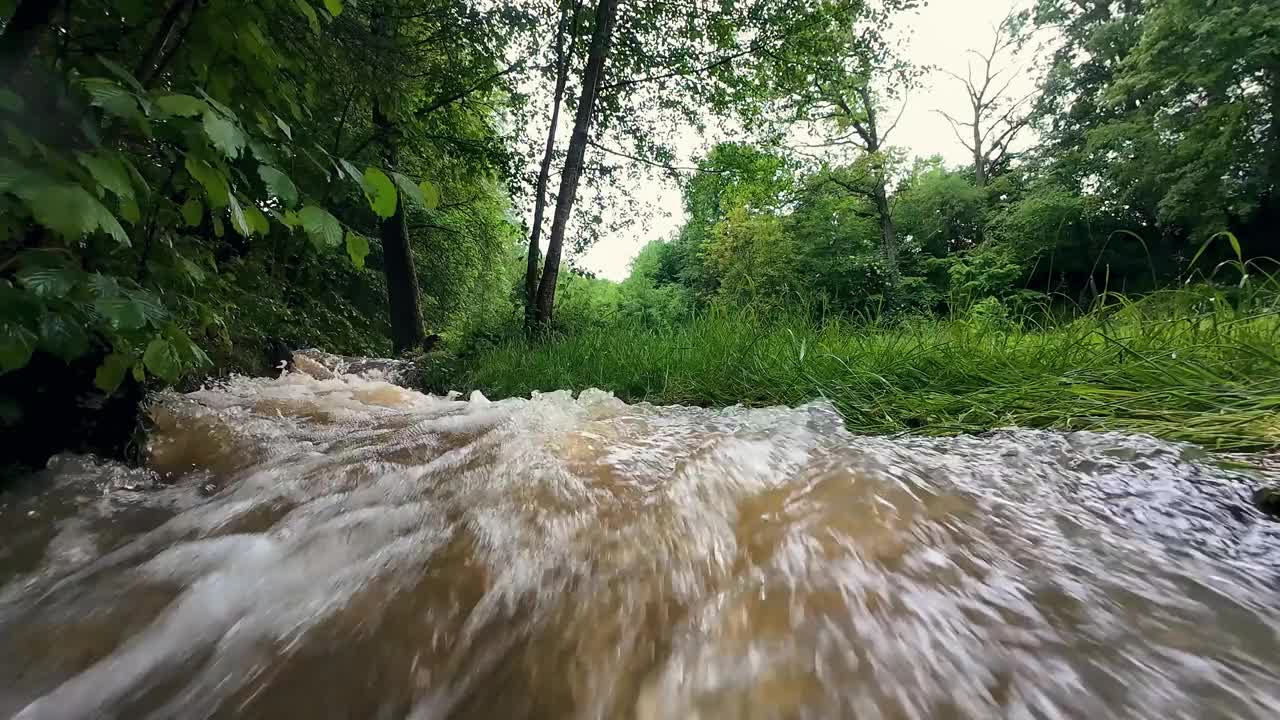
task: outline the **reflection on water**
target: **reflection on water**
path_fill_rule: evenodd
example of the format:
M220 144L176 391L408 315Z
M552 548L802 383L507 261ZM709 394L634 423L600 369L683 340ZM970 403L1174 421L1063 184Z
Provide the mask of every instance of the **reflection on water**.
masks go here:
M359 717L364 718L1280 718L1280 528L1249 504L1250 486L1179 447L1133 436L1015 431L946 440L853 437L829 407L719 411L624 404L595 390L497 402L433 398L360 376L292 374L277 380L236 379L223 387L157 398L145 472L68 456L31 482L43 491L0 499L0 716L31 718Z

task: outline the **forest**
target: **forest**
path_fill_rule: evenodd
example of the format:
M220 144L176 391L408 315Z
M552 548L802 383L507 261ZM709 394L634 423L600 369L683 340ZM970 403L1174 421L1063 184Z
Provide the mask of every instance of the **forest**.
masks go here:
M149 390L271 370L290 347L414 359L425 387L505 396L598 386L628 400L715 406L833 402L856 432L956 433L1010 426L1135 430L1227 451L1280 445L1280 282L1274 227L1280 219L1280 0L1034 0L973 41L967 72L949 76L969 100L965 113L943 113L969 163L914 157L894 141L904 114L940 112L917 93L927 72L900 51L920 0L556 0L0 0L0 428L33 463L64 445L126 453L138 404ZM652 237L621 284L598 278L577 263L585 251L639 215L634 189L654 181L678 183L686 216L674 237ZM692 161L679 154L679 137L705 129L710 140ZM1030 93L1014 87L1029 72L1038 80Z

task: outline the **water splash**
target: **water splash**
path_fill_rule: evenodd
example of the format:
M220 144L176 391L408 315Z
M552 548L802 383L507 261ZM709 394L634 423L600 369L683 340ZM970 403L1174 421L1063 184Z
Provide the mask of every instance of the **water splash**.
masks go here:
M1242 477L1214 467L1192 449L1132 435L1013 431L943 440L853 437L831 407L712 410L625 404L598 390L493 402L424 396L367 375L316 372L230 383L154 399L147 471L64 458L37 480L49 488L0 507L0 714L29 718L100 717L721 718L1280 717L1280 528L1258 515Z

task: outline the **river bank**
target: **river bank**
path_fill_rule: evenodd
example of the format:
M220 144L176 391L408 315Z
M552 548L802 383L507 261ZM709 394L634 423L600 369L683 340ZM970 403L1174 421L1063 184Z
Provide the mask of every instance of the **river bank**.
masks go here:
M797 405L821 398L832 402L854 433L944 435L980 432L1003 427L1141 432L1222 452L1265 452L1280 447L1280 325L1272 307L1233 308L1207 294L1182 291L1115 305L1053 326L976 317L871 323L715 308L686 323L663 327L617 322L545 342L509 341L465 354L438 383L461 389L478 389L491 397L528 396L531 392L597 387L611 391L624 401L711 407Z

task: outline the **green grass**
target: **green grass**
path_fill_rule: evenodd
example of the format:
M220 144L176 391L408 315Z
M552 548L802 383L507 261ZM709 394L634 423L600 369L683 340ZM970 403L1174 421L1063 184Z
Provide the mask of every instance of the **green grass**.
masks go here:
M682 326L660 330L621 323L543 343L517 341L471 354L449 384L456 389L480 389L491 398L527 395L531 392L596 387L609 390L625 401L708 406L796 405L819 398L831 400L853 432L951 434L1009 427L1136 431L1225 451L1261 450L1280 446L1280 296L1273 292L1231 292L1202 286L1155 293L1137 301L1110 296L1082 317L1048 326L992 323L969 319L928 319L891 324L833 319L818 321L801 314L767 315L746 310L714 309Z

